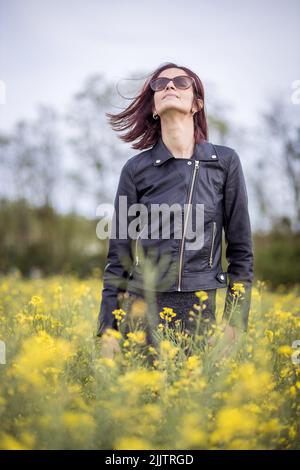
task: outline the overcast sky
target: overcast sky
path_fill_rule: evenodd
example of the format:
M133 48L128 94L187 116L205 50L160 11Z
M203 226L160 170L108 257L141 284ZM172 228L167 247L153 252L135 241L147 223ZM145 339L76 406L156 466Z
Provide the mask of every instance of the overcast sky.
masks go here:
M9 130L18 119L34 117L36 104L41 103L52 105L62 111L73 93L79 89L88 75L95 73L103 73L115 83L137 70L151 71L164 61L173 61L191 68L198 74L204 84L214 83L219 97L232 108L230 118L245 126L255 126L258 114L266 107L271 97L281 95L286 102L290 104L292 82L300 78L300 0L253 0L249 1L227 0L188 0L182 1L144 0L0 0L0 78L6 89L6 102L0 105L0 130Z
M299 52L300 36L300 0L253 0L249 1L227 0L143 1L85 0L0 0L0 78L6 83L6 105L0 107L1 128L7 129L19 118L34 115L35 105L40 102L62 107L81 85L87 75L100 71L115 81L138 69L151 70L164 61L174 61L192 68L204 82L213 81L216 85L219 96L235 108L235 117L246 124L254 121L258 111L263 108L269 97L280 92L290 98L292 81L300 78L300 56Z

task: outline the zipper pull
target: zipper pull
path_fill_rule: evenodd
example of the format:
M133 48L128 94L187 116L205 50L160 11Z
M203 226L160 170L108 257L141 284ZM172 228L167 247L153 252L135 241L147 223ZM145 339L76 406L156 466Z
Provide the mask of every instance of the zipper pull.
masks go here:
M210 256L209 263L210 267L212 267L213 259L213 253L215 237L216 229L216 223L217 222L213 221L213 227L212 238L211 245Z

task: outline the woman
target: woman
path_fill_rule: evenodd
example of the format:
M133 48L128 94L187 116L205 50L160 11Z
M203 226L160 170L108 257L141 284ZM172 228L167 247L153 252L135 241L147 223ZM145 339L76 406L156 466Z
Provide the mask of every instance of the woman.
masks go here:
M128 160L122 168L114 206L113 226L128 236L110 237L108 254L103 279L102 301L99 314L97 335L101 336L107 328L118 328L112 311L121 307L121 293L130 293L131 298L145 298L150 291L156 293L156 304L159 310L164 306L173 308L176 313L181 312L181 320L187 320L186 315L197 301L196 292L202 290L208 293L206 313L213 320L215 315L215 297L217 288L227 287L223 318L228 320L224 331L228 338L234 342L239 330L247 330L253 275L253 259L251 229L249 217L247 193L239 155L230 147L214 145L207 140L207 124L204 105L204 90L200 78L189 69L173 63L167 63L157 69L145 83L141 92L126 110L115 116L109 114L113 127L118 131L130 128L129 132L121 137L127 143L139 139L132 147L142 151ZM153 261L153 267L160 266L154 285L143 285L143 274L139 257L140 252ZM165 215L171 207L175 206L173 222L161 224L156 212L152 211L151 217L155 214L149 237L149 208L165 205ZM115 338L104 335L103 351L108 356L119 350L119 344ZM222 228L225 234L228 269L224 272L221 265L222 243ZM139 209L139 233L136 237L131 226L136 220L130 207ZM163 229L167 224L170 229L169 236L151 237L153 231ZM242 293L235 304L234 315L231 307L236 296L236 285L242 286ZM196 242L190 242L190 235L196 232ZM169 261L163 268L159 264L161 259ZM121 207L125 199L128 206Z

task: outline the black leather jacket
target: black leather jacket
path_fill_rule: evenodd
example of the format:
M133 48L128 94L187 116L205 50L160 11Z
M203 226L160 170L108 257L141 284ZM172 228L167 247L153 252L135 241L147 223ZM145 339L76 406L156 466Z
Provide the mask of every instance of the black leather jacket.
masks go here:
M170 238L152 238L146 224L139 226L140 232L135 240L131 236L124 239L120 237L110 238L108 255L103 277L102 297L98 321L97 335L101 336L107 327L117 328L112 311L119 308L119 293L124 291L139 292L144 288L138 255L140 249L157 262L164 256L168 255L169 262L167 273L163 271L155 287L156 291L194 291L227 287L223 318L229 316L234 282L243 283L246 291L239 300L239 306L235 314L231 316L230 322L247 330L253 277L253 257L251 228L248 210L248 197L240 159L234 148L221 145L214 145L206 140L195 145L194 155L190 159L182 158L175 158L168 149L160 137L154 146L131 157L122 168L114 204L115 210L113 220L119 228L119 196L127 196L127 206L137 203L143 203L147 208L154 203L179 204L183 210L184 204L190 203L193 222L196 218L196 204L204 204L204 233L203 246L199 249L187 249L187 243L191 241L184 237L174 238L175 223L171 224ZM222 268L221 261L222 251L222 229L224 229L226 245L227 273ZM127 224L138 217L136 212L134 216L127 215Z

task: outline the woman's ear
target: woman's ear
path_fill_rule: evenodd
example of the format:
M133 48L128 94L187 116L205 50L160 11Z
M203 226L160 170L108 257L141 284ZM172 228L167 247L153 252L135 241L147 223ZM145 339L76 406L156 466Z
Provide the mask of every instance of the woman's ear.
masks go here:
M202 107L203 109L204 104L203 100L201 98L197 98L196 101L197 106L200 111L201 111Z

